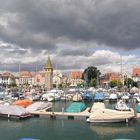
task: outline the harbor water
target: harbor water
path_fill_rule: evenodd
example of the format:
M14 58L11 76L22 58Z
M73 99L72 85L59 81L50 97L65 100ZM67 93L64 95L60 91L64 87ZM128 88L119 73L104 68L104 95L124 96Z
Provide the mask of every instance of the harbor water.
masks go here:
M75 120L61 118L51 119L47 117L35 117L30 119L22 120L14 120L0 119L0 140L19 140L22 138L34 138L42 140L74 140L72 139L79 140L102 140L123 139L132 139L139 140L140 138L140 120L137 120L129 121L128 124L124 123L120 123L95 125L88 123L87 123L85 119L73 119ZM61 111L67 107L71 102L66 103L64 102L56 102L54 105L56 111Z

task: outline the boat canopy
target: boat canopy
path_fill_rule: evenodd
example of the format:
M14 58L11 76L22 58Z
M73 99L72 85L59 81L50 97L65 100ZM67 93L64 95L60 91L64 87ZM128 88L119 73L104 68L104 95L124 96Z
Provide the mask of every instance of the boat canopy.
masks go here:
M86 109L86 107L84 103L75 102L71 104L66 110L66 112L73 113L78 113Z
M137 113L140 113L140 105L139 103L136 107Z
M18 105L24 107L26 107L32 104L32 101L27 99L23 99L25 100L18 100L14 102L13 101L13 105Z
M27 107L26 110L30 112L40 110L47 109L48 108L52 108L52 103L50 102L36 102L32 104Z
M96 111L97 110L101 109L105 109L105 104L101 102L95 102L92 107L91 109L91 113Z
M101 91L97 91L99 92L96 92L94 99L95 100L104 100L105 97L103 92Z
M7 106L5 105L0 105L0 114L5 114L9 115L7 114L12 115L19 116L27 114L29 114L28 110L27 112L26 109L20 106L14 105Z

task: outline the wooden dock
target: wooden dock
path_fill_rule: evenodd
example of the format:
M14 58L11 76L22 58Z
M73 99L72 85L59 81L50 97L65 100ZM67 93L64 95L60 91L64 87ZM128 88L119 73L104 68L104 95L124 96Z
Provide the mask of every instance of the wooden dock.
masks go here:
M89 109L91 108L88 108L84 111L79 113L75 113L61 112L50 112L43 110L31 112L32 115L37 116L44 116L52 118L57 118L57 117L61 118L76 119L84 118L84 119L88 118L90 114Z

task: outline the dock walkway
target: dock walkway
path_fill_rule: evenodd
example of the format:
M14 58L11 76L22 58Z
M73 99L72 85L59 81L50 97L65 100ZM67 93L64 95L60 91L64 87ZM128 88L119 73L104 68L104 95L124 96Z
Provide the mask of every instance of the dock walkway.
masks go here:
M67 119L71 118L75 119L73 118L82 118L80 117L84 118L88 118L90 114L89 109L91 108L88 108L82 112L78 113L74 113L62 112L50 112L43 110L31 112L32 115L39 116L44 116L52 118L62 117L63 118L69 118Z

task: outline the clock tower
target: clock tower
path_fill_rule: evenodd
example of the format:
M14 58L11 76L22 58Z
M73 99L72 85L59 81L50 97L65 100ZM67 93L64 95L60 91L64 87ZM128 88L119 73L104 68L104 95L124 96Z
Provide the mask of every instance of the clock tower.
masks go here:
M53 88L53 69L51 61L49 56L48 55L48 60L44 68L45 70L45 88L47 88L47 90L51 90L49 89Z

